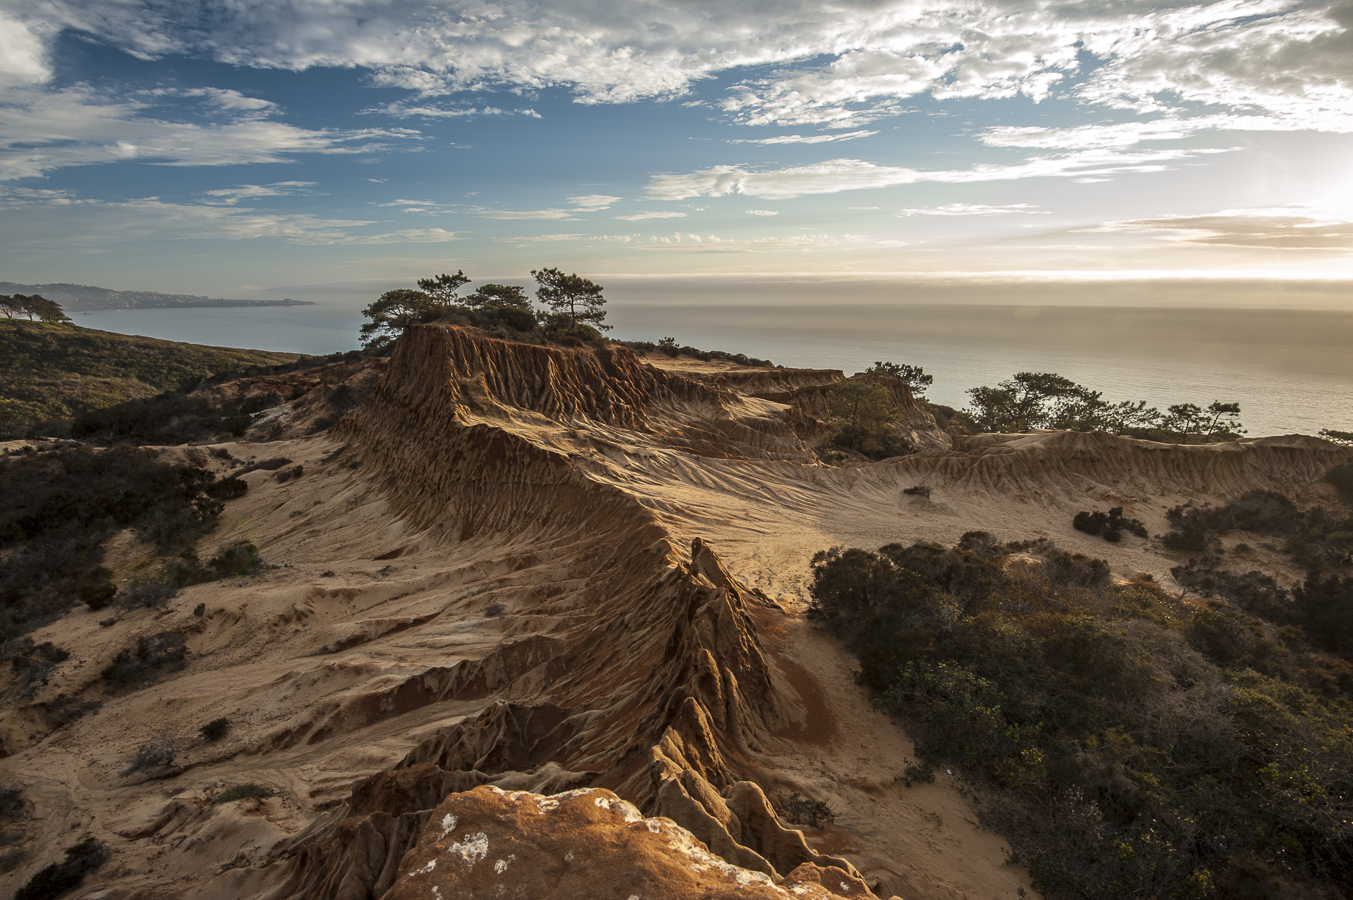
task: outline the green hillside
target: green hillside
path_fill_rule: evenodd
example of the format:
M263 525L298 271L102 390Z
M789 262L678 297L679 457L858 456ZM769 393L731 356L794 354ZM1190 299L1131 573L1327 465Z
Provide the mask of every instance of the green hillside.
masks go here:
M299 301L288 298L283 300L250 300L215 298L199 295L172 294L150 291L124 291L100 287L67 283L27 284L0 282L0 294L36 294L59 303L68 311L77 311L146 308L219 307L264 307L313 305L312 301Z
M0 437L19 435L26 424L76 416L81 412L177 389L186 381L242 368L283 364L301 358L298 354L220 348L111 333L73 326L13 320L0 322Z

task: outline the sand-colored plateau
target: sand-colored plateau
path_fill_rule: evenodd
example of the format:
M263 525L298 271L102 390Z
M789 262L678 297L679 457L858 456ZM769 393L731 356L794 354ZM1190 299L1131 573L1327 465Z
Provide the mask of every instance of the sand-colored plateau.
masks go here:
M286 456L305 473L285 481L258 469L199 554L244 538L260 546L264 564L247 577L186 588L165 607L119 614L78 609L35 635L72 651L36 697L6 702L0 779L22 786L31 805L24 865L0 878L6 896L85 834L107 841L113 857L74 895L107 898L287 898L864 896L1010 898L1035 894L1000 837L982 827L956 773L909 789L896 779L913 750L904 730L870 706L847 653L807 617L809 558L828 546L951 540L978 528L1005 540L1049 537L1065 548L1107 557L1119 577L1149 573L1167 585L1172 562L1153 541L1111 545L1071 529L1076 510L1118 505L1159 533L1168 505L1271 487L1308 502L1328 498L1319 478L1353 451L1300 435L1203 446L1166 445L1096 434L948 436L902 388L893 395L916 453L876 463L824 467L809 446L837 371L744 368L605 349L519 345L453 326L411 327L366 402L321 434L222 445L240 460ZM119 650L165 630L187 636L187 666L133 692L108 694L97 675ZM172 767L122 776L139 745L168 733L179 747ZM103 700L100 710L52 731L43 706L59 695ZM795 795L831 805L836 822L816 829L787 820L782 799ZM316 403L307 393L265 414L285 437ZM266 798L212 805L221 789L249 782L272 790ZM225 740L206 744L197 729L220 716L232 722ZM116 561L131 568L144 548L124 539ZM902 493L924 483L929 497Z

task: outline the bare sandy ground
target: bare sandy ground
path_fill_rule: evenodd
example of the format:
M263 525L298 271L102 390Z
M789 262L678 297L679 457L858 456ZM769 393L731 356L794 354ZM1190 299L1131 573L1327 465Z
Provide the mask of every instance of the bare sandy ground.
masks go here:
M1001 436L860 468L824 468L781 422L787 406L723 389L721 394L653 394L641 423L600 405L598 386L572 410L564 400L508 398L482 363L475 377L459 370L438 375L426 392L454 389L447 413L429 399L374 398L425 422L413 433L373 416L365 427L271 444L223 444L240 461L283 456L304 467L305 476L279 484L274 472L256 471L199 553L245 538L260 546L264 565L248 577L188 588L164 607L109 615L81 609L35 634L73 652L35 699L6 704L0 780L21 786L32 805L25 860L0 879L0 894L8 893L86 834L108 841L114 857L84 887L119 897L231 896L223 886L238 869L263 884L278 849L329 810L341 810L356 781L397 765L419 744L502 703L557 703L571 708L624 709L647 675L625 667L662 637L623 578L680 565L693 538L706 541L734 577L775 602L753 612L757 639L768 653L789 719L747 764L766 792L826 801L838 815L834 826L806 833L812 847L851 859L879 894L916 898L1012 898L1034 894L1024 870L1007 864L1007 844L984 828L956 773L908 789L897 778L914 750L902 727L870 706L847 653L806 616L811 556L829 546L953 540L969 530L986 530L1003 540L1049 537L1065 548L1108 558L1122 578L1146 572L1167 583L1170 560L1152 540L1110 545L1070 528L1074 511L1120 505L1160 533L1165 507L1272 485L1309 500L1325 496L1317 477L1341 452L1304 438L1211 447L1170 448L1100 436ZM187 665L136 691L110 694L96 676L120 649L167 630L188 636ZM582 647L602 612L617 630L597 649L608 677L550 669L551 647ZM171 770L123 775L139 745L168 734L179 747ZM102 708L53 731L43 715L59 694L101 700ZM271 789L267 800L211 805L222 788L248 782ZM124 575L144 562L145 549L127 537L110 554ZM220 716L232 722L227 739L211 745L197 735L201 725ZM675 365L655 357L664 368L717 376L738 369L725 363ZM644 564L608 557L609 548L643 546ZM901 493L917 483L932 487L929 499ZM454 442L475 434L481 456Z

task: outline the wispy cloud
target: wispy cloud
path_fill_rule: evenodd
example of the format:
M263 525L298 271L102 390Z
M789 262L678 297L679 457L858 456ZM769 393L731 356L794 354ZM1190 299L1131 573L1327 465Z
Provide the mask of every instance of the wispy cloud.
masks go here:
M755 209L749 209L744 211L750 215L767 217L770 216L775 216L779 214L780 211Z
M263 185L239 185L231 188L215 189L204 192L204 196L212 198L212 202L216 202L226 205L237 205L240 200L279 196L289 196L313 193L309 189L316 186L316 182L304 181L286 181Z
M63 247L95 248L147 241L174 240L242 240L273 239L306 245L373 244L443 242L456 239L456 233L442 229L409 229L385 232L371 230L380 222L267 212L232 205L175 203L152 197L113 201L85 198L71 191L24 188L0 188L0 244L13 249L23 248L56 249ZM69 213L78 210L80 225L77 233L71 234Z
M570 208L552 208L532 210L481 210L477 214L485 218L509 220L560 220L571 221L576 220L576 214L603 211L623 198L607 195L588 194L568 198L571 204Z
M629 221L640 221L656 219L683 218L688 214L683 212L673 211L649 211L623 216L614 217L620 220Z
M954 203L935 207L902 209L896 215L901 216L991 216L1017 214L1049 214L1033 204L1012 204L995 206L979 204Z
M460 118L520 116L539 119L541 115L531 108L513 109L505 109L488 105L479 106L469 105L443 105L415 100L400 100L361 111L368 114L381 114L399 118L452 119Z
M792 250L803 251L856 243L860 240L854 236L839 236L820 234L780 236L770 236L759 238L728 238L712 234L678 233L651 237L642 243L642 249L665 251L679 251L705 253L748 253Z
M389 208L410 214L437 215L444 214L456 208L435 201L400 198L391 201L372 203L379 208Z
M584 233L557 233L552 234L529 236L495 238L497 242L520 244L549 243L592 239L592 236Z
M1168 242L1193 245L1206 245L1289 251L1334 251L1342 253L1353 251L1353 219L1329 215L1307 207L1306 206L1227 210L1208 215L1163 217L1110 223L1083 231L1094 233L1132 233L1147 234Z
M315 130L301 128L272 119L273 104L245 104L243 95L227 91L179 91L175 96L201 100L210 119L198 124L155 117L152 112L163 96L147 95L131 99L117 97L83 84L54 92L28 88L9 91L0 109L0 181L39 176L58 168L136 160L174 166L213 166L285 162L300 154L349 154L367 151L390 140L417 136L414 132L383 130Z
M1125 152L1085 151L1037 157L1012 165L977 165L967 169L930 171L879 165L867 161L845 158L809 165L770 170L753 170L735 166L718 166L682 175L654 176L646 189L654 199L680 200L692 197L738 195L779 199L852 190L875 189L918 183L966 183L1025 179L1039 177L1086 177L1128 173L1164 171L1179 161L1221 150L1168 149Z
M800 135L788 135L759 139L731 139L729 143L738 143L768 145L793 144L815 144L853 140L879 134L877 131L859 130L840 134Z
M607 209L623 198L615 196L596 194L587 194L568 198L574 208L581 211L599 211Z

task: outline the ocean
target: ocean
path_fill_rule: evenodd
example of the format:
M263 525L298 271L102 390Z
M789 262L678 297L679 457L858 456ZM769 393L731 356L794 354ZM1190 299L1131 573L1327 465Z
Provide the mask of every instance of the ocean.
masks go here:
M1110 401L1142 399L1162 409L1176 403L1239 402L1249 435L1314 434L1324 427L1353 432L1353 313L1336 311L1008 304L935 304L892 302L772 303L650 302L625 303L612 300L607 309L614 338L655 341L666 335L695 347L740 352L787 366L843 369L848 375L881 360L922 366L935 380L927 395L932 401L959 408L968 404L967 389L996 383L1020 371L1055 372L1101 392ZM342 301L283 308L204 308L73 312L74 321L83 327L219 346L323 354L356 348L361 307Z

